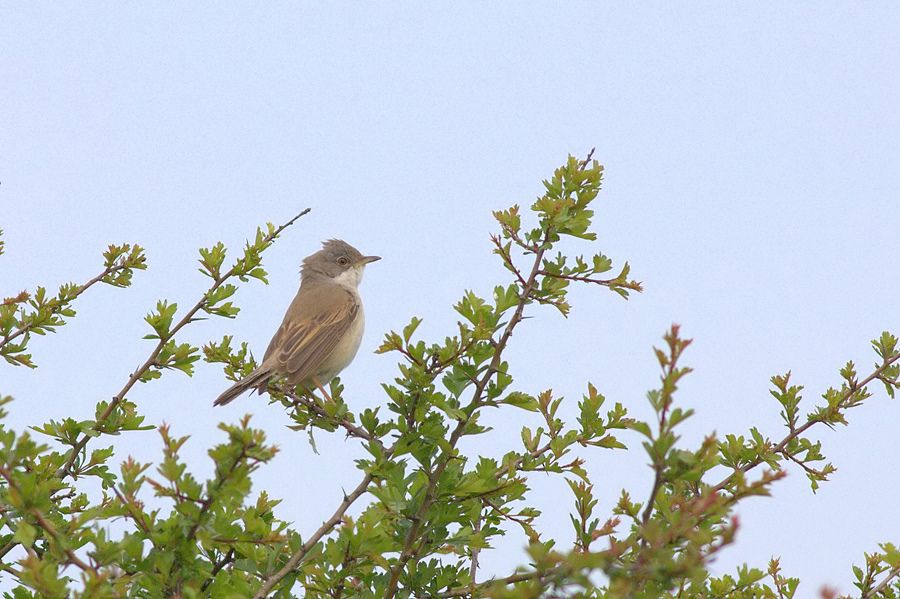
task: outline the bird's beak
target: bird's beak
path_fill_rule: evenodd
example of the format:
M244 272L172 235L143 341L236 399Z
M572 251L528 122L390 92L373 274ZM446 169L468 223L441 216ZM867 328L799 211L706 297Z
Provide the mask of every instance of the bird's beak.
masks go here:
M360 259L359 264L364 265L380 260L382 258L379 256L365 256Z

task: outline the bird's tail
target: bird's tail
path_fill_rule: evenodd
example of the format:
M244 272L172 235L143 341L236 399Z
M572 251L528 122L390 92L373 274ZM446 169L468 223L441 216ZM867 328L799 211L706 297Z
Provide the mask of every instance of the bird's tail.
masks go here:
M227 404L245 392L254 387L263 389L271 376L271 373L266 369L258 368L246 377L235 383L218 397L214 402L213 406L219 406Z

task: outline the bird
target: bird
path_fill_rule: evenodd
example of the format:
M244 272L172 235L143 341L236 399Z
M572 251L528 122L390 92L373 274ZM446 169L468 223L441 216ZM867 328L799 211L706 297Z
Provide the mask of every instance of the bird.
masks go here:
M248 375L223 392L214 402L215 406L225 405L252 388L260 394L267 390L270 379L282 375L290 386L300 385L309 390L317 387L328 397L323 387L352 362L360 346L364 328L364 314L362 301L358 290L366 265L381 259L379 256L365 256L344 240L333 239L323 242L321 249L302 260L301 283L297 293L287 310L280 326L270 342L259 366Z

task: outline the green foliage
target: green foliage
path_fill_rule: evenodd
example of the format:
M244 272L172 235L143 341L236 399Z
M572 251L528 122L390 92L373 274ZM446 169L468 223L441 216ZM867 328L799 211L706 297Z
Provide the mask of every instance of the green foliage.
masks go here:
M309 436L338 432L361 444L358 485L338 498L333 515L316 529L299 531L275 515L278 501L251 489L254 471L274 458L277 450L248 421L219 425L225 439L208 453L216 468L208 480L199 480L180 456L188 439L161 425L162 458L154 465L127 458L116 465L111 436L150 428L128 395L137 382L149 382L174 369L191 376L199 359L222 366L227 380L240 380L257 366L249 347L227 335L198 349L182 339L182 329L205 316L237 317L233 299L239 282L267 279L261 256L288 225L261 227L228 269L224 244L200 250L199 269L211 284L188 310L163 298L146 317L152 349L111 400L99 401L91 419L69 417L17 432L0 425L0 576L14 588L6 597L543 597L794 597L800 581L782 574L778 559L770 559L766 570L747 565L726 576L711 577L708 564L739 533L735 507L747 497L767 495L789 466L805 472L814 491L834 470L811 431L846 423L849 409L862 405L880 383L892 398L898 386L900 358L896 336L886 332L872 343L879 360L864 377L850 361L840 372L840 383L803 417L802 390L788 374L772 377L773 392L787 431L773 438L757 429L704 438L695 448L681 442L680 428L694 413L678 404L678 386L691 371L684 361L691 342L673 325L655 352L660 369L659 384L646 394L654 417L640 421L585 380L574 423L562 418L565 399L546 389L521 389L506 355L514 331L545 304L569 314L568 292L573 283L603 286L623 298L642 290L626 262L617 268L608 254L569 255L560 244L595 241L591 228L603 170L589 155L585 161L570 157L548 180L526 214L517 205L494 213L500 230L492 236L493 250L510 274L486 298L467 290L455 305L458 323L442 340L418 337L421 318L387 334L377 351L398 356L397 376L383 384L384 405L355 414L338 378L325 389L288 388L280 380L269 383L269 401L284 408L290 427ZM4 300L0 314L0 349L9 364L34 366L25 350L31 335L54 330L74 314L70 303L97 281L127 287L133 271L146 267L140 247L110 246L102 273L82 286L67 285L53 298L42 288ZM615 506L601 506L585 465L595 450L625 452L629 446L645 453L650 467L649 496L637 501L623 490ZM532 472L562 479L572 498L570 518L575 541L568 546L540 529L528 482ZM896 597L900 590L900 551L887 542L853 571L861 597ZM529 566L492 578L480 571L479 559L503 535L518 535L528 552ZM481 423L488 410L520 411L531 419L516 438L504 438ZM458 448L464 436L490 435L498 457L467 458ZM99 499L83 486L93 478Z
M33 369L36 365L27 350L32 335L44 335L48 332L54 332L76 313L71 304L94 284L101 282L116 287L129 287L134 271L146 269L146 260L142 248L136 244L111 245L104 254L104 270L84 284L69 283L61 285L56 296L48 295L46 288L38 286L34 292L22 291L16 295L4 299L0 305L0 354L9 364L27 366Z

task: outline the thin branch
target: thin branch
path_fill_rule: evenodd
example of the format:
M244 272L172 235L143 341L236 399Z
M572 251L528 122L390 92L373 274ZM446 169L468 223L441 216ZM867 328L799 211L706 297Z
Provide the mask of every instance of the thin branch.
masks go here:
M661 404L658 413L658 431L656 441L666 434L668 411L672 404L672 394L674 389L667 390L667 381L676 375L678 359L690 340L684 345L679 344L677 334L678 330L677 325L673 325L671 333L672 337L666 336L669 340L669 355L665 358L660 395ZM654 480L641 520L643 524L647 524L652 514L656 498L663 484L665 464L665 455L655 457L653 466L654 472ZM642 545L646 545L646 539L642 538ZM665 356L661 351L660 355Z
M480 550L480 545L474 546L471 551L471 560L469 572L471 584L474 586L479 565L478 557ZM482 517L481 510L479 510L479 514L474 526L473 530L475 534L480 533L483 519Z
M391 569L391 575L384 595L384 599L392 599L397 591L401 572L414 555L413 547L423 523L425 515L435 501L434 490L440 477L448 465L456 446L472 416L483 402L483 394L489 383L496 373L502 361L502 354L516 326L522 319L524 309L535 286L543 256L546 250L546 237L545 242L535 254L531 272L526 280L514 312L496 345L493 358L485 373L476 385L471 401L465 410L467 417L460 420L451 435L434 470L430 473L424 491L425 495L421 504L415 515L410 518L411 525L406 537L403 549L397 562Z
M69 562L77 566L84 571L94 571L95 569L79 558L72 549L66 546L59 533L55 528L44 516L39 510L35 509L31 512L42 529L46 531L52 537L59 547L63 550L67 557Z
M482 501L488 506L499 516L504 519L511 521L520 525L527 524L531 518L527 518L520 515L513 515L502 510L503 509L486 498Z
M643 290L642 284L638 282L620 281L618 277L610 279L596 279L589 276L579 275L570 275L559 273L553 273L542 269L539 274L558 279L563 279L576 282L592 283L608 287L618 287L630 289L639 292Z
M581 170L585 169L592 159L596 148L592 147L585 159L580 163L580 168Z
M342 561L340 567L340 576L343 577L331 594L336 599L341 599L344 591L347 580L346 576L344 573L350 565L354 563L356 558L351 556L350 547L350 543L347 543Z
M786 449L779 453L784 457L800 466L807 474L818 477L823 477L825 476L823 472L809 466L804 462L799 459L793 454L787 451Z
M263 584L254 596L254 599L262 599L267 596L278 583L296 569L301 562L320 540L342 521L344 515L351 505L363 495L367 490L374 477L372 473L367 473L358 485L349 495L345 494L342 502L331 517L321 525L289 559L281 569L265 578ZM380 440L367 432L344 419L340 424L351 434L364 439L383 447ZM384 450L384 460L389 459L397 448L396 444ZM288 397L301 399L289 390ZM311 402L308 407L318 410L318 406Z
M539 249L537 243L529 243L521 239L518 233L512 228L504 224L501 224L501 228L508 236L511 239L521 248L525 254L534 253Z
M900 353L887 359L869 375L861 381L848 387L836 405L839 407L856 393L866 387L872 382L880 378L884 372L900 359ZM776 454L782 453L791 441L797 438L822 420L811 416L803 425L790 431L771 451ZM756 458L743 465L734 472L712 487L712 491L717 492L723 490L731 484L738 473L746 473L760 465L765 461L761 458Z
M779 599L787 599L783 588L783 584L777 579L773 575L773 580L778 593Z
M299 550L292 555L281 569L266 578L259 590L253 595L253 599L264 599L280 581L291 573L320 540L342 521L345 513L354 502L366 492L373 478L373 474L369 472L349 495L345 495L343 500L332 516L319 527L306 541ZM388 456L394 452L394 446L387 450Z
M158 496L171 498L178 501L175 502L189 502L203 505L203 499L191 497L183 492L176 488L171 488L149 477L146 477L146 481L156 492Z
M656 497L662 485L662 470L663 466L659 465L654 465L654 481L641 518L642 523L646 524L651 517Z
M346 417L342 418L336 418L328 414L326 410L317 403L308 397L297 395L293 389L285 389L284 394L294 402L295 407L301 405L306 407L320 417L330 422L336 423L347 431L347 436L351 436L370 441L375 440L373 436L365 430L349 421Z
M497 473L496 477L499 478L517 470L524 460L526 456L521 456L521 457L500 468ZM526 455L532 458L537 458L551 450L552 441L546 444L542 447L535 450Z
M900 575L900 564L891 569L887 576L874 588L865 594L862 599L870 599L876 597L881 591L885 590L892 581Z
M497 249L497 253L501 256L507 268L510 272L514 273L520 286L524 287L526 283L525 279L522 276L520 271L515 267L510 254L503 245L500 240L500 237L496 235L492 235L491 240Z
M107 267L99 274L77 288L72 297L51 311L52 314L56 314L77 298L88 289L108 276L124 269L129 268L127 261L130 256L127 254L123 254L111 265ZM18 337L27 333L32 327L32 323L28 323L4 336L0 344L1 348ZM18 297L5 299L3 304L14 303L20 303L28 298L26 292L22 292ZM20 300L24 294L25 298Z
M436 353L431 354L431 362L425 366L426 373L435 376L443 372L448 367L455 362L461 357L467 354L475 344L477 340L473 338L463 345L458 348L454 353L442 361Z
M208 577L201 586L201 592L205 591L212 583L219 571L221 571L225 566L234 561L235 555L235 551L233 547L228 550L228 551L222 558L214 563L212 568Z

